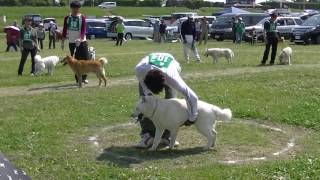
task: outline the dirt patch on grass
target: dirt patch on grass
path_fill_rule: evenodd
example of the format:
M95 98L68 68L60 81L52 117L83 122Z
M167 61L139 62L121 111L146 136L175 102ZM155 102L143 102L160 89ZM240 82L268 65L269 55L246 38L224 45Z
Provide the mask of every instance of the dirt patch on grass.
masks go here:
M130 123L122 124L101 128L96 127L87 129L84 136L71 139L72 144L81 144L81 153L100 162L104 162L122 167L138 168L151 166L153 167L164 168L168 166L173 166L179 168L211 164L215 163L232 164L252 163L262 161L267 161L279 159L287 159L303 149L299 142L307 135L307 131L293 127L276 124L267 124L251 120L241 120L237 119L228 123L219 122L217 126L218 136L216 145L213 150L205 151L202 148L207 142L205 138L196 131L195 127L182 127L179 132L178 137L180 144L177 148L170 150L163 147L154 152L150 152L144 149L138 149L133 146L140 140L139 133L140 129L139 125ZM76 148L71 145L70 148Z

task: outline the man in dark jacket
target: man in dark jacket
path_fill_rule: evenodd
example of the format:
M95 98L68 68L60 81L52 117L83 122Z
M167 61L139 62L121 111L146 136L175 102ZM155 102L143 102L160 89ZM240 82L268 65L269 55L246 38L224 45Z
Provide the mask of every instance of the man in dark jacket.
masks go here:
M277 14L276 12L272 12L270 15L270 19L264 23L264 31L265 43L266 45L264 53L263 58L259 66L265 66L266 61L267 61L270 49L271 45L272 47L271 59L269 65L273 65L276 57L277 48L278 40L278 35L276 19L277 19Z
M198 53L198 51L195 45L196 29L194 21L193 23L193 18L189 16L188 19L189 20L184 21L181 26L181 34L183 43L184 51L184 55L185 59L189 64L189 60L188 49L189 49L193 52L195 59L196 57L197 62L201 62L200 57Z
M161 44L163 42L165 42L166 38L166 30L167 26L162 18L161 23L159 29L160 36L160 40Z

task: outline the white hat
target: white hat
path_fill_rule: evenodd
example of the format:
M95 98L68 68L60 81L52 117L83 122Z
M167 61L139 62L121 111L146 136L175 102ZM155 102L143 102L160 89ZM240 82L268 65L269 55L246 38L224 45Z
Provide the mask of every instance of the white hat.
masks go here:
M51 21L48 23L52 24L55 22Z
M40 23L39 26L43 26L43 23Z

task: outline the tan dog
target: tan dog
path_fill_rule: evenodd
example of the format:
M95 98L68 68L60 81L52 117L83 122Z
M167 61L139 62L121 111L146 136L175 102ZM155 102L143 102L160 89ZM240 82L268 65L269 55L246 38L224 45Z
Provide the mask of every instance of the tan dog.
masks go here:
M68 64L72 70L76 75L78 78L79 87L82 87L82 75L91 72L95 73L99 80L99 86L100 86L103 79L105 86L107 81L105 73L104 64L107 64L107 59L105 58L100 58L96 61L80 60L76 60L72 57L69 55L67 55L61 62L65 64Z

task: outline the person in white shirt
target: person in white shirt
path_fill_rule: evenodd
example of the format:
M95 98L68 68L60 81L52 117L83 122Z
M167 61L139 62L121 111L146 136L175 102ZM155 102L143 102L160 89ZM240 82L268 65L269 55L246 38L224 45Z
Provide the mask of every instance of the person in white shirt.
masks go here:
M189 118L184 124L188 126L194 123L197 118L198 112L197 104L198 102L198 98L196 94L184 81L180 76L181 68L179 64L171 54L167 53L151 53L143 58L135 67L136 76L139 82L139 92L140 96L145 96L154 94L158 94L165 89L165 99L175 98L175 90L181 93L184 97L187 103L188 109ZM151 120L145 118L140 121L141 129L141 142L136 146L138 147L145 148L151 146L152 142L147 140L154 137L155 132L155 128ZM166 131L161 138L169 140L170 132Z

